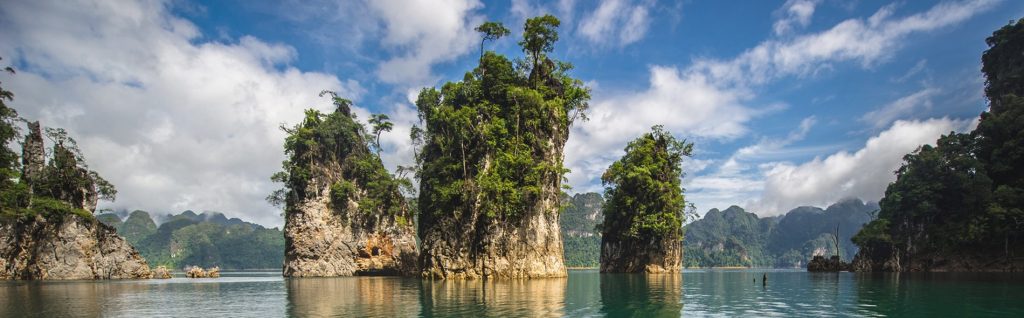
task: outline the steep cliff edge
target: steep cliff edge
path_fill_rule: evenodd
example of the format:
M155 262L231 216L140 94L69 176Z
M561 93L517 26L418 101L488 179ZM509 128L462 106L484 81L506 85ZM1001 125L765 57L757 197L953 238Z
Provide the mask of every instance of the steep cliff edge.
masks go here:
M42 279L63 280L86 279L134 279L151 278L151 272L147 263L131 245L112 228L92 219L75 215L69 215L62 219L47 219L40 216L25 220L6 220L0 223L0 279Z
M452 279L566 277L559 225L561 182L566 171L563 165L563 150L572 121L584 115L590 91L578 80L567 75L572 64L552 60L548 56L557 38L558 19L549 15L526 20L521 46L527 57L518 63L493 52L481 52L479 66L458 82L448 82L439 89L429 88L420 91L416 104L425 129L414 128L414 140L420 165L419 222L422 273L423 277ZM488 22L477 28L483 34L483 40L493 40L511 33L498 23Z
M336 111L326 116L315 110L307 110L305 120L293 129L289 129L285 147L289 158L284 164L284 171L275 175L274 180L285 183L285 188L271 194L270 201L285 205L285 255L283 275L290 277L311 277L369 275L411 275L416 273L417 253L413 223L414 215L399 189L403 182L386 171L378 156L369 149L365 128L356 121L349 107L350 102L331 93L336 107Z
M641 136L628 144L623 157L611 165L602 176L602 183L605 187L604 221L600 226L602 231L600 272L653 273L680 272L682 267L683 233L682 225L685 219L694 215L686 211L687 205L685 201L681 184L683 158L690 156L694 144L678 140L659 126L654 126L652 131Z
M100 198L112 200L116 192L112 186L87 167L75 141L64 130L47 128L46 134L54 143L49 160L44 149L42 126L37 122L30 122L22 149L21 177L15 184L4 182L0 187L5 197L0 212L0 279L127 279L151 277L149 266L134 248L112 228L99 222L92 215Z

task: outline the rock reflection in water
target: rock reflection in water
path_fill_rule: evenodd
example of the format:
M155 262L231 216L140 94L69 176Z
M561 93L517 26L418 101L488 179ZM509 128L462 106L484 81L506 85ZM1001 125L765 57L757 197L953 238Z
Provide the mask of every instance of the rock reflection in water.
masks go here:
M567 278L543 278L545 279L511 280L487 280L453 281L429 280L422 281L421 303L423 307L423 316L515 317L560 317L565 315L565 294L567 283Z
M386 317L404 317L417 316L420 312L418 296L419 290L419 280L395 277L336 277L334 278L292 278L286 280L289 316L298 317L350 317L363 316Z
M422 317L441 316L497 317L516 316L541 317L559 317L565 315L564 304L566 284L566 278L518 280L424 280L417 278L379 277L339 277L335 278L293 278L286 281L288 296L288 312L290 316L345 317L352 316Z
M683 277L681 273L673 274L602 274L600 278L601 304L601 313L609 317L680 317L683 308L682 297L682 287Z

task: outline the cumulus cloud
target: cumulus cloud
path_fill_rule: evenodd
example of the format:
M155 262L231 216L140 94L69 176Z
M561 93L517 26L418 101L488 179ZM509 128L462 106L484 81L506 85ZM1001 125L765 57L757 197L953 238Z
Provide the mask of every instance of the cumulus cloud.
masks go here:
M625 46L640 40L646 35L650 24L649 11L652 5L646 2L633 4L625 0L603 0L593 12L583 18L578 27L578 33L591 42L602 45Z
M398 56L381 63L377 72L379 79L387 83L400 84L407 86L428 85L435 81L431 73L431 67L436 63L452 61L462 55L470 52L479 38L473 29L484 21L483 16L474 14L477 9L482 8L482 4L475 0L406 1L400 0L377 0L368 2L373 12L383 20L385 31L383 44Z
M939 93L939 89L929 88L924 89L898 99L864 115L861 120L871 125L875 128L881 128L887 126L895 120L905 116L910 115L923 109L930 109L932 106L932 98Z
M820 3L820 0L788 0L783 6L777 14L783 16L773 24L773 30L776 35L783 35L792 31L796 26L805 27L809 24L815 11L815 7Z
M589 113L590 120L576 125L566 146L567 165L572 171L569 176L570 184L579 185L594 184L606 167L623 154L623 148L629 141L646 132L654 125L664 125L667 130L675 132L686 132L688 136L699 136L713 138L734 138L746 132L745 122L756 115L757 111L741 105L745 93L733 90L722 90L708 83L704 77L697 73L683 74L676 68L655 66L650 68L650 87L645 91L596 100L591 107Z
M902 163L902 157L924 144L934 144L939 137L952 131L962 132L973 128L975 121L939 118L926 120L904 121L897 121L888 129L869 139L862 148L854 152L841 151L823 158L817 158L801 164L793 164L784 162L768 164L763 167L764 187L760 199L748 203L747 208L763 215L781 214L795 207L808 205L813 206L825 206L845 198L855 197L868 201L877 201L883 196L886 186L895 180L894 172Z
M883 61L899 50L902 42L912 35L954 25L990 8L998 1L992 0L970 0L938 4L923 12L897 17L894 6L883 7L866 19L849 19L821 32L767 40L729 60L698 58L688 67L654 66L650 68L650 86L644 90L623 92L595 96L591 110L591 120L575 126L566 147L566 163L572 171L568 178L577 191L598 190L598 177L611 162L620 157L625 144L654 125L661 124L676 135L710 141L731 140L746 135L748 122L759 116L784 109L784 104L752 105L758 87L787 76L803 77L841 62L858 62L864 68ZM725 174L717 173L687 180L685 186L699 205L710 206L732 200L728 205L739 203L735 199L757 197L765 176L748 174ZM753 157L755 151L761 158L779 157L834 151L835 145L791 149L782 147L788 143L783 140L759 140L760 144L742 149L733 157L720 161L720 165L734 165L741 170L752 169L749 165L739 166L742 156ZM808 20L812 13L801 9L795 14L798 24L804 11ZM809 129L813 118L802 123ZM594 26L592 30L612 30L608 28ZM601 5L623 5L606 2Z
M845 20L825 31L784 40L768 40L745 52L735 59L726 61L714 60L698 60L694 67L709 74L713 82L734 85L762 84L783 76L813 74L819 70L828 68L830 63L848 61L860 62L865 67L890 57L910 34L930 31L960 23L992 7L999 0L972 0L967 1L941 3L923 12L899 18L894 16L895 6L885 6L866 19L853 19Z
M281 225L280 213L262 200L275 187L267 178L280 167L284 134L276 128L282 123L293 124L301 120L303 108L315 107L325 111L331 110L330 101L316 97L320 90L329 89L355 98L366 92L358 82L316 72L304 72L288 66L298 55L292 47L248 37L224 43L202 41L202 35L194 25L169 13L166 3L155 1L82 1L17 1L0 6L0 55L20 66L18 74L3 82L17 95L13 104L25 118L41 120L46 126L67 128L77 139L91 167L119 187L118 201L100 205L109 208L143 209L157 213L178 212L185 209L220 211L271 226Z

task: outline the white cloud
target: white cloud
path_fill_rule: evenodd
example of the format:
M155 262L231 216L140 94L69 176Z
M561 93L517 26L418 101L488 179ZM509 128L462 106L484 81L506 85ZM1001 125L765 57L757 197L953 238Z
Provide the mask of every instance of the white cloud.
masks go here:
M622 155L623 147L631 140L648 131L653 125L664 125L667 130L675 132L685 132L687 136L718 138L734 138L746 132L745 122L757 115L757 111L741 105L745 93L735 90L723 90L713 86L699 73L682 74L676 68L655 66L650 68L650 87L644 91L595 100L589 111L590 121L578 123L573 129L566 147L566 164L572 171L569 176L570 184L578 185L593 184L610 163Z
M434 64L451 61L471 51L479 38L473 29L484 21L483 16L472 14L483 5L475 0L448 0L426 1L379 0L368 2L374 13L380 16L385 26L385 32L382 43L398 56L381 63L377 72L379 78L384 82L408 86L429 85L435 80L431 74L431 68Z
M638 41L646 35L650 24L649 10L653 6L649 3L630 4L625 0L603 0L591 14L583 18L579 24L578 31L583 37L593 43L604 45L624 46Z
M867 19L852 19L846 20L823 32L805 35L786 40L768 40L745 52L735 59L727 61L705 59L697 61L693 68L709 74L709 79L717 83L736 85L761 84L783 76L814 74L820 70L830 68L829 62L858 61L865 67L890 57L908 36L915 33L926 32L960 23L975 15L992 7L999 0L970 0L966 1L941 3L926 11L900 18L893 18L895 7L890 5L882 8Z
M939 137L952 131L962 132L973 128L973 122L969 120L955 120L946 118L915 121L897 121L888 129L869 139L862 148L854 152L841 151L823 158L819 158L797 165L784 162L768 164L763 167L764 179L764 187L760 199L747 203L747 208L763 215L771 215L780 214L799 206L825 206L845 198L855 197L868 201L876 201L881 198L887 185L895 180L894 172L902 163L902 157L924 144L934 144Z
M815 7L820 3L820 0L788 0L783 6L777 14L783 16L773 24L773 30L776 35L784 35L792 31L795 25L802 27L808 26L815 11Z
M13 104L25 118L41 120L45 126L65 127L76 137L91 167L119 187L118 202L102 204L106 207L144 209L156 213L179 212L184 209L215 210L274 227L283 223L277 212L262 199L277 186L269 181L268 176L280 168L284 134L276 128L282 123L294 124L302 118L302 109L312 107L331 111L330 102L315 95L326 88L357 98L366 91L356 81L342 81L332 75L298 70L287 65L298 56L295 50L287 45L268 43L252 37L243 37L235 43L204 42L193 24L169 14L165 3L145 1L18 1L0 6L0 55L24 67L3 83L17 94Z
M610 163L620 157L625 144L654 125L663 124L670 132L690 138L702 138L710 141L735 139L748 133L748 122L760 115L782 109L786 105L749 106L757 87L786 76L804 76L831 69L831 63L855 61L866 67L885 59L898 50L901 43L911 35L957 24L993 6L996 0L970 0L941 3L923 12L902 17L894 17L894 6L883 7L867 19L848 19L823 32L778 39L769 39L730 60L696 59L690 67L653 66L650 70L650 86L645 90L595 96L590 113L591 120L574 126L566 147L566 162L571 171L568 182L579 191L598 190L598 177ZM592 21L583 20L578 31L599 34L612 30L605 22L614 20L603 16L622 16L622 2L604 2L595 12ZM761 158L782 157L834 149L834 145L785 149L778 145L763 144L743 151L750 152L759 149ZM735 178L748 189L762 182L762 177L745 175L714 175L720 178ZM696 197L720 197L719 201L709 199L703 202L724 202L728 193L705 189L702 194L692 193ZM615 12L602 15L601 7L612 6ZM700 192L698 185L687 185L688 189ZM731 160L721 160L721 165L729 165ZM758 193L743 193L747 199ZM583 27L586 22L594 26Z
M898 99L864 115L861 120L870 124L875 128L881 128L887 126L895 120L905 116L920 112L921 108L928 109L932 108L932 98L939 93L939 89L929 88L924 89Z

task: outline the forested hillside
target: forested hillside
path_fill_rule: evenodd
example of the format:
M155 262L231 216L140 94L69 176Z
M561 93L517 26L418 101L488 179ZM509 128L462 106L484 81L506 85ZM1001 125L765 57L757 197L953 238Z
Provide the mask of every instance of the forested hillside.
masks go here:
M715 209L708 211L701 219L685 226L686 238L685 242L684 265L690 267L743 266L752 267L802 267L815 255L835 255L833 235L838 225L841 256L848 261L858 250L850 239L871 217L872 213L878 209L877 204L863 202L857 198L836 203L824 210L814 207L798 207L781 216L761 218L736 206L722 211Z
M599 232L595 230L595 226L603 221L604 217L601 210L604 201L601 195L597 193L588 193L577 194L573 196L563 195L562 201L564 206L559 223L563 240L565 265L569 267L595 267L599 265L600 247L601 238Z
M219 266L225 269L276 269L281 267L283 261L284 241L282 232L278 228L270 229L235 218L230 219L218 212L206 212L198 215L192 211L185 211L176 215L167 215L158 227L148 212L136 210L123 220L116 213L107 213L96 216L100 221L117 229L118 233L125 237L145 258L151 266L162 265L174 268L181 268L191 265L206 267Z

